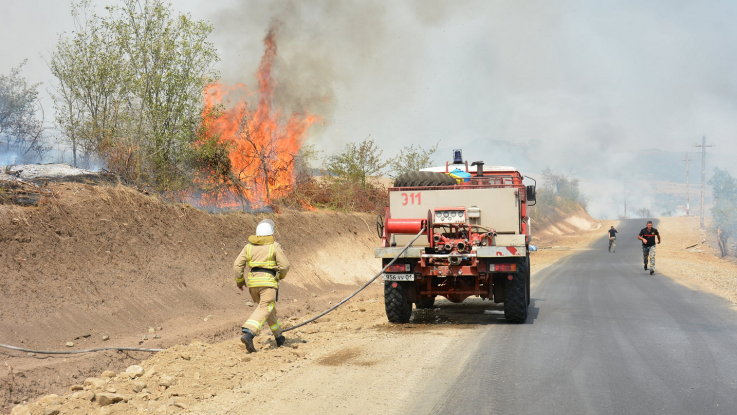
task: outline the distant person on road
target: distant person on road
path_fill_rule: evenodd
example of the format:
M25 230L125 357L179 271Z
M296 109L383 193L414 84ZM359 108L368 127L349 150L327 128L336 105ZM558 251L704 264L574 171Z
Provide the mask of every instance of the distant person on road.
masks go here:
M233 267L237 286L242 292L246 283L243 273L247 265L250 269L248 276L248 286L250 294L257 307L242 327L243 335L241 339L249 353L256 352L253 340L264 324L268 324L275 338L277 347L282 346L286 340L282 333L280 322L277 317L276 304L278 296L278 282L285 277L289 269L290 265L279 243L275 242L273 235L274 231L274 222L267 219L258 224L255 235L248 236L248 243L243 249L235 261Z
M609 252L616 252L616 234L618 231L613 227L615 226L610 226L612 227L608 230L609 242Z
M656 246L655 239L657 235L657 244L661 244L661 238L657 229L653 227L652 221L648 221L646 228L643 228L638 235L638 239L642 241L644 268L646 271L648 268L648 259L650 264L650 275L654 275Z

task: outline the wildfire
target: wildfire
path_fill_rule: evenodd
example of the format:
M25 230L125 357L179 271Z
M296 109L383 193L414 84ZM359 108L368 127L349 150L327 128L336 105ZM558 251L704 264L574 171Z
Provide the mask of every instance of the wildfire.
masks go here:
M320 120L319 116L308 114L292 114L285 122L280 108L273 109L272 102L276 84L272 76L272 66L277 55L276 30L273 26L264 39L265 50L257 72L258 86L258 103L255 109L250 108L246 102L242 101L228 108L223 106L228 94L238 91L247 91L245 85L241 84L231 87L218 83L207 85L204 95L205 107L203 114L202 140L215 140L226 148L230 166L228 178L217 183L204 183L210 190L202 197L208 205L221 208L234 208L244 204L251 208L262 207L287 194L291 189L294 182L295 157L302 145L309 127Z

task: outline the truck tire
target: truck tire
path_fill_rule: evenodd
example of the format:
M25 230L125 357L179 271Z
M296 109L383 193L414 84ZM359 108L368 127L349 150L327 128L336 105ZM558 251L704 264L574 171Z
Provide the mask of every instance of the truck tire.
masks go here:
M527 317L528 302L527 265L526 258L517 262L517 271L511 280L507 279L505 283L505 291L504 312L505 318L509 323L520 324L525 322Z
M424 298L420 300L415 303L417 309L429 309L433 307L435 302L436 296L435 296L428 298Z
M531 282L530 276L531 272L530 261L529 252L524 261L526 266L526 290L527 304L529 307L531 300L530 290Z
M384 298L385 296L385 309L388 320L393 323L408 323L412 313L412 305L408 300L408 295L406 285L400 282L385 281ZM396 288L394 286L396 282Z
M433 186L451 186L457 184L455 179L443 173L419 171L417 172L410 172L399 175L395 180L394 187L410 187Z

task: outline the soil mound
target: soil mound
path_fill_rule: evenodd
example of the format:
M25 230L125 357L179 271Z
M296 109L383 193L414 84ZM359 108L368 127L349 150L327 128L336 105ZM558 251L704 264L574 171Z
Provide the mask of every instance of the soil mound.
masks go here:
M547 217L543 220L536 221L532 220L532 239L533 243L554 243L562 236L578 234L584 232L598 229L602 227L601 221L592 218L583 207L579 206L568 213L560 210L555 210L553 214Z
M267 216L276 222L276 236L294 266L280 288L279 312L301 315L312 314L374 275L379 266L372 253L379 240L369 225L372 215L325 212L288 212L275 215L234 213L213 215L182 204L171 204L123 186L95 185L73 182L48 182L47 187L56 196L34 206L0 205L0 294L0 342L32 349L65 350L67 341L75 343L70 349L112 346L166 347L197 339L212 341L235 336L250 311L246 304L251 298L235 288L231 265L259 221ZM8 411L14 403L87 378L103 367L117 371L150 356L144 353L103 352L98 354L48 358L40 356L13 357L0 378L0 411Z

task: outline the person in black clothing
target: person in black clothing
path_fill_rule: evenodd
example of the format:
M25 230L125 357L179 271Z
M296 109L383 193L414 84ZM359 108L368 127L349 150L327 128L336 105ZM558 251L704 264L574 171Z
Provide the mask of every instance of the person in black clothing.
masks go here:
M618 233L618 231L613 227L615 226L611 226L610 230L608 230L609 242L609 252L616 252L616 233Z
M653 228L653 224L652 221L648 221L646 227L641 230L637 238L642 241L644 268L646 271L648 267L648 258L650 265L650 275L654 274L656 245L655 240L657 236L657 244L661 244L661 238L657 229Z

